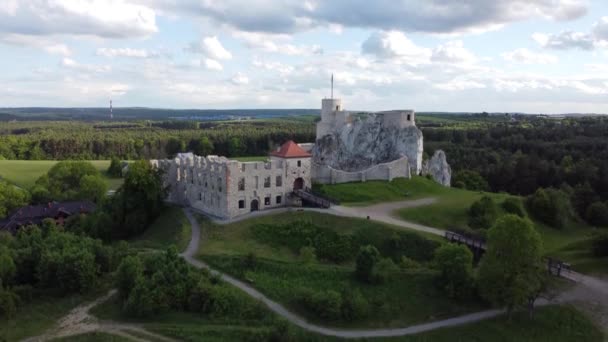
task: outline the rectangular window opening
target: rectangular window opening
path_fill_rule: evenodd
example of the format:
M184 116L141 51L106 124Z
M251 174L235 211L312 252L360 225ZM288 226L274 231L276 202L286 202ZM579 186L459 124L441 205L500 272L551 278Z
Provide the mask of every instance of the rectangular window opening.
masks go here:
M270 205L271 203L271 197L267 196L269 197L265 197L264 204L266 205Z
M276 204L281 204L282 202L282 196L278 195L280 196L276 196Z
M240 200L239 199L238 204L239 209L244 209L245 207L245 202L244 200Z

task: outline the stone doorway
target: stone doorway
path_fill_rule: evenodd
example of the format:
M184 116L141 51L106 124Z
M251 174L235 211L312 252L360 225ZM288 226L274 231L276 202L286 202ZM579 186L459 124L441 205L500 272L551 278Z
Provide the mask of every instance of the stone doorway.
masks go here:
M259 201L256 199L255 199L251 201L251 203L250 208L251 212L258 211L259 209Z
M303 189L304 187L304 182L303 178L299 177L300 178L295 179L293 186L293 189L294 191Z

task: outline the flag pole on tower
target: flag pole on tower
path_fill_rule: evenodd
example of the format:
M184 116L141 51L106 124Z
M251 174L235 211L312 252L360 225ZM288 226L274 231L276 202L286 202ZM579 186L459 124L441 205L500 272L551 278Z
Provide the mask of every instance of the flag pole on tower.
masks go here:
M334 77L332 72L331 79L331 99L333 99L333 93Z

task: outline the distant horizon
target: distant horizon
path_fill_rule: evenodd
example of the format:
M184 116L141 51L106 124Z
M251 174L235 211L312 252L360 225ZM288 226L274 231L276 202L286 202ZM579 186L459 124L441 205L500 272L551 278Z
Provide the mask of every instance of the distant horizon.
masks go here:
M292 110L297 111L320 111L320 109L314 108L292 108L288 107L280 108L274 108L270 107L264 108L200 108L169 108L157 107L135 106L129 106L119 107L113 106L113 111L124 109L162 110L171 111L246 111L288 111ZM586 112L555 112L551 113L539 112L496 111L453 111L431 110L423 110L419 111L413 110L417 113L422 114L479 114L483 113L494 114L509 114L532 115L608 115L608 113ZM0 110L46 109L59 110L65 109L68 110L100 110L109 109L109 107L83 107L79 106L69 107L37 106L25 106L21 107L0 107ZM372 110L366 109L346 109L346 111L353 112L380 112L390 110L412 110L403 108L399 109L391 109ZM2 114L20 115L17 113L0 113ZM115 117L114 120L119 119ZM33 114L29 113L28 116Z

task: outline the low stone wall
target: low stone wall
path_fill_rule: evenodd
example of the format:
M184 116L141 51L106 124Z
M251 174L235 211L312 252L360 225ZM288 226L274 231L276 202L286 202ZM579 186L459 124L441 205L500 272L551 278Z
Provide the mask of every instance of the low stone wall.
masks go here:
M323 184L332 184L352 182L364 182L368 180L383 180L390 181L395 178L401 177L406 178L411 178L410 167L407 157L402 157L402 158L386 163L376 165L362 171L350 172L335 169L325 165L313 164L312 171L312 177L315 182Z

